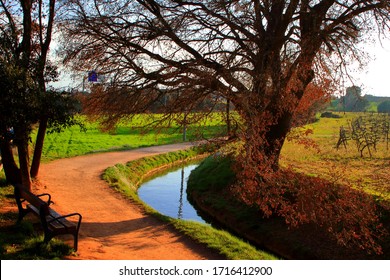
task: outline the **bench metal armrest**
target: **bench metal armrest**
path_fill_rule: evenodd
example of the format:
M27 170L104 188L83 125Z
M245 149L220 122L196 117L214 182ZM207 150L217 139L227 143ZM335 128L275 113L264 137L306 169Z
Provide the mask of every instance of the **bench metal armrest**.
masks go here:
M53 202L51 200L51 195L48 193L43 193L35 196L40 197L47 196L48 198L46 204L47 202L47 205L53 204Z
M81 222L82 218L81 214L77 213L73 213L69 214L61 216L56 217L48 221L48 223L52 223L51 222L59 220L65 218L74 216L78 216L79 217L77 226L77 230L79 229Z

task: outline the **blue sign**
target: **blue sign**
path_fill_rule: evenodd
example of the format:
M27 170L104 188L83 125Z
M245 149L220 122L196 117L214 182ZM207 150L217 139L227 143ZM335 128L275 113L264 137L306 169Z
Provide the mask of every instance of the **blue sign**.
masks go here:
M90 71L88 74L88 82L97 82L98 80L98 74L94 71Z

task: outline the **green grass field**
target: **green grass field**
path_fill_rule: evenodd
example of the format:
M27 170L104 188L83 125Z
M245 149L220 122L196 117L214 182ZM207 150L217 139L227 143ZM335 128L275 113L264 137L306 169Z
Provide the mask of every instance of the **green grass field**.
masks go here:
M305 128L313 129L313 134L307 136L314 141L318 149L314 148L308 148L296 141L287 141L283 147L281 163L284 167L290 167L297 171L311 175L323 177L329 180L349 185L356 188L361 188L367 192L390 201L390 150L387 149L385 142L380 143L371 158L366 151L363 158L357 150L355 141L349 140L346 150L342 145L338 150L336 147L339 135L339 130L340 126L347 126L349 121L359 115L358 113L339 113L340 118L320 118L318 122L305 126Z
M183 129L174 124L169 127L163 124L152 127L144 127L149 123L153 123L158 121L159 115L138 115L130 121L124 121L119 124L114 131L108 132L102 132L98 124L83 120L85 125L86 131L82 131L79 126L73 126L60 133L53 133L46 136L42 155L43 161L76 156L85 154L118 150L125 150L148 146L159 145L174 143L183 141ZM224 133L225 126L221 117L219 114L215 114L203 122L195 125L189 125L186 132L186 137L187 141L192 141L204 138L207 138ZM35 139L34 133L31 139Z

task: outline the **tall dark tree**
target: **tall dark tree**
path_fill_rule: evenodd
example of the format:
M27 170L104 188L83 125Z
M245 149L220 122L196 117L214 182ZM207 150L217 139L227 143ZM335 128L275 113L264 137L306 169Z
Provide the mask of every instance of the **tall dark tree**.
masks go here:
M340 101L342 106L342 110L345 112L364 112L369 105L369 103L367 99L361 94L361 88L357 86L347 87L345 96L342 97Z
M2 19L0 23L0 35L1 39L0 50L1 99L0 134L0 145L4 168L7 180L12 183L22 183L27 187L31 187L31 176L35 177L38 172L44 137L49 122L60 125L61 121L66 121L62 124L68 124L72 118L73 111L69 105L70 99L60 94L46 91L46 82L56 77L55 67L48 62L48 55L53 29L55 14L55 0L39 1L25 0L21 1L11 0L0 0L0 14ZM29 144L32 127L39 123L38 134L34 152L33 163L30 170ZM17 146L19 159L19 168L16 164L12 152L12 145Z
M39 92L45 94L46 92L46 72L48 59L49 49L51 43L54 23L55 15L55 8L56 0L51 0L47 1L39 0L37 10L38 25L39 51L37 62L36 60L35 74L37 78ZM30 173L32 177L37 177L42 153L43 145L49 117L43 109L39 117L39 126L35 146L33 159Z
M30 187L31 182L29 168L29 161L28 144L31 127L34 116L29 114L36 110L32 109L37 106L37 101L33 93L35 91L31 76L30 66L33 52L32 37L33 32L31 15L32 11L32 1L20 1L22 2L0 0L2 19L5 19L1 22L2 40L2 75L4 79L2 83L8 91L3 91L2 107L7 108L4 112L3 119L0 125L2 134L6 135L9 130L13 130L13 143L17 146L19 157L20 172L16 174L15 170L16 164L12 162L14 157L10 155L11 149L11 143L7 136L2 137L1 152L6 155L6 161L4 161L4 169L6 173L7 179L13 182L18 181ZM23 104L28 104L28 108ZM12 174L7 172L12 170ZM18 174L18 177L12 177Z
M319 77L330 76L345 68L347 54L359 57L356 47L366 31L376 29L380 32L389 29L389 1L377 0L274 0L260 1L256 0L170 1L161 0L115 1L84 1L76 0L70 2L68 20L64 22L66 61L72 61L78 70L97 69L118 87L123 87L127 93L128 106L127 113L135 112L148 101L156 98L159 90L182 92L170 106L171 110L178 110L197 102L212 92L217 92L232 103L245 123L241 137L245 143L245 168L262 165L277 170L280 152L286 136L290 129L294 114L309 84L320 81Z

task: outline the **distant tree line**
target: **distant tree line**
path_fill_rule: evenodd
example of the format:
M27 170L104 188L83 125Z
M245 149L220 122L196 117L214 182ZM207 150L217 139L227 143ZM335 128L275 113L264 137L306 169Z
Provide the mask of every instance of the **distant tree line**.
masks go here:
M377 109L379 114L380 113L390 113L390 100L387 100L382 102L378 105Z
M390 113L390 97L383 97L370 95L366 95L362 96L362 91L360 87L357 86L347 87L345 95L332 101L331 103L331 107L334 111L345 112L364 112L372 110L371 108L371 103L375 103L379 105L377 105L377 113Z

